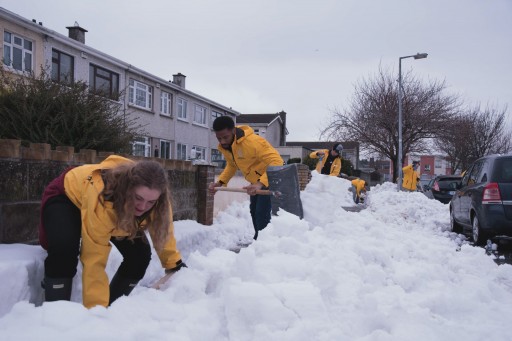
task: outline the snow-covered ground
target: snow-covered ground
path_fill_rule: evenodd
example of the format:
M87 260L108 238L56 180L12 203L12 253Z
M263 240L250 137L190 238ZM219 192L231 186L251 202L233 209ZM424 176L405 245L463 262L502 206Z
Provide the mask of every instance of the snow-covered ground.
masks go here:
M372 188L367 198L368 208L359 212L347 212L340 207L353 205L348 180L314 174L312 180L301 194L305 216L303 220L285 212L273 217L270 225L260 233L258 240L238 253L231 251L236 245L250 242L253 234L247 199L235 202L218 213L213 226L203 226L193 221L179 221L175 223L178 245L188 267L180 271L160 290L147 288L163 274L155 256L145 277L130 296L120 298L109 308L98 307L88 310L81 305L80 270L75 279L72 302L40 303L42 294L39 284L43 271L44 251L36 246L0 244L0 340L320 340L510 340L509 322L512 315L512 266L498 265L482 249L467 245L464 237L448 232L449 219L448 206L427 198L422 193L398 193L394 184L387 183ZM111 277L120 262L118 253L112 252L107 271Z

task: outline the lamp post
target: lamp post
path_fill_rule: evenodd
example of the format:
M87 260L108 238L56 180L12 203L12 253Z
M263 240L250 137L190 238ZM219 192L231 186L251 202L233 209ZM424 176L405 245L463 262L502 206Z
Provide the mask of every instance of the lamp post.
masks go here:
M415 55L406 56L402 57L399 57L399 63L398 94L398 154L397 163L398 173L397 188L399 192L402 188L402 144L403 146L402 137L402 84L401 65L402 59L410 58L419 59L427 58L428 54L426 53L418 53Z

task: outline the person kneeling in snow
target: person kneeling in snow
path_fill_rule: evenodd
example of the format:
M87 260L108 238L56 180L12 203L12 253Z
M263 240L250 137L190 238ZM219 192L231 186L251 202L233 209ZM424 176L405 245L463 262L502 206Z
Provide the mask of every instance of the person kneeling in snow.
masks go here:
M318 158L319 160L316 166L316 171L321 174L333 176L339 176L341 171L342 164L341 155L343 148L341 143L335 143L330 151L326 149L315 151L309 154L310 158Z
M45 301L70 300L72 280L77 271L78 255L82 263L83 303L88 309L97 305L108 306L121 295L128 295L145 274L151 258L151 248L144 231L148 231L161 262L167 273L176 271L185 266L176 247L169 194L169 185L166 172L159 163L152 161L142 161L136 162L113 154L99 164L89 164L67 169L47 186L43 194L39 233L40 245L49 252L45 261L45 276L42 284L45 291ZM124 258L110 284L105 269L112 244L117 248Z

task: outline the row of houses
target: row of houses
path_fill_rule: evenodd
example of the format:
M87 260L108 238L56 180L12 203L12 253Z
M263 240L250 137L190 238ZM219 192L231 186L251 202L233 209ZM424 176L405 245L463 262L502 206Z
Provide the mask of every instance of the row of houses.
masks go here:
M86 45L85 40L87 31L77 23L67 27L68 37L46 27L35 19L29 20L0 7L0 28L3 34L3 43L0 48L3 59L3 68L23 75L33 71L37 76L41 71L41 67L48 71L54 81L63 83L81 80L86 82L90 90L122 103L122 114L137 118L139 123L145 127L145 135L137 138L133 143L133 154L140 156L156 156L169 159L194 160L214 164L221 164L222 156L217 147L217 141L211 127L215 118L224 115L229 115L239 124L250 125L256 133L266 138L281 154L285 161L291 158L303 158L313 150L331 148L333 142L287 142L286 112L243 115L226 104L217 103L205 96L186 90L186 76L178 72L169 80L151 74L135 66ZM350 159L357 169L359 155L359 147L357 143L342 142L345 148L343 157Z
M216 117L227 114L235 119L241 114L226 105L221 104L186 89L186 76L180 73L173 75L171 80L160 78L123 61L84 44L87 30L76 24L68 27L68 37L43 26L41 22L27 19L0 7L0 27L4 41L0 48L4 67L11 71L23 74L34 72L37 76L41 71L41 67L47 70L54 80L63 83L80 80L87 82L90 90L122 103L123 114L138 118L138 122L145 127L145 136L140 136L133 144L133 155L149 156L157 155L164 158L185 159L197 159L211 161L221 158L215 137L211 132L211 124ZM119 93L125 94L121 99Z

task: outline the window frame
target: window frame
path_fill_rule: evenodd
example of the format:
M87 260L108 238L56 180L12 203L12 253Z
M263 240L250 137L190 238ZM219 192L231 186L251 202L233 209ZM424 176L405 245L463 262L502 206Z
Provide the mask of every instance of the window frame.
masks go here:
M165 91L162 90L160 96L160 112L162 115L172 117L172 93Z
M176 148L176 158L179 160L187 160L187 144L179 143L177 143Z
M194 108L194 115L193 122L198 125L205 126L207 125L207 108L201 105L195 103Z
M139 156L150 157L151 155L151 147L150 138L148 137L136 137L132 142L132 155L135 156ZM140 153L138 149L137 151L137 146L142 147L144 152Z
M207 148L202 146L194 145L193 145L191 149L191 153L189 154L192 154L192 150L195 150L195 156L194 158L190 157L190 159L197 160L202 160L206 161L206 158ZM199 153L201 157L197 157L198 153Z
M172 155L172 151L171 146L172 146L171 141L165 140L160 140L160 146L159 157L165 159L171 159Z
M211 162L220 161L224 160L224 156L221 151L215 148L211 148L211 154L210 152L211 158Z
M89 91L90 91L98 95L102 96L118 101L119 99L119 81L120 75L117 73L95 64L91 63L89 65ZM101 79L109 83L109 88L107 92L97 86L97 79ZM99 74L98 75L98 70L109 74L109 77Z
M2 57L4 65L11 69L26 73L33 72L34 68L34 41L23 37L8 30L4 30L3 39L3 55ZM19 50L21 54L19 64L21 68L17 68L18 63L16 62L15 49ZM27 56L30 56L30 63L29 68L27 68ZM21 44L16 44L15 39L21 40ZM9 51L9 57L6 61L6 51ZM30 48L26 47L26 43L30 43ZM8 34L9 36L9 41L5 41Z
M52 60L51 79L59 83L70 84L74 82L74 56L54 48L52 48ZM64 75L64 79L62 79L63 75L62 70L62 56L70 57L70 72ZM55 65L57 67L56 78L54 76L54 69ZM53 57L55 52L57 54L57 58ZM69 79L65 76L65 75L69 75Z
M128 103L136 107L151 111L153 107L153 96L154 90L152 86L148 84L138 81L130 77L129 81L129 85L128 89L129 93L128 99Z
M188 102L187 100L181 97L178 97L177 100L177 117L178 119L186 121L187 120Z

